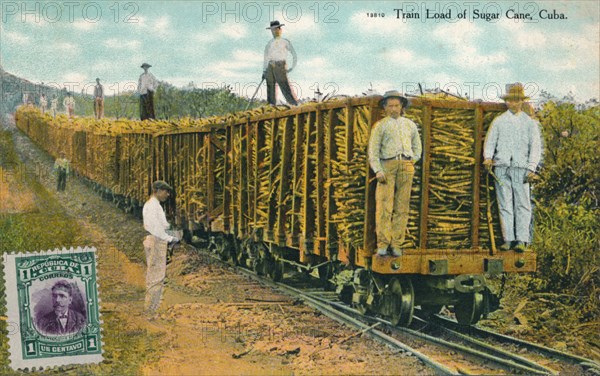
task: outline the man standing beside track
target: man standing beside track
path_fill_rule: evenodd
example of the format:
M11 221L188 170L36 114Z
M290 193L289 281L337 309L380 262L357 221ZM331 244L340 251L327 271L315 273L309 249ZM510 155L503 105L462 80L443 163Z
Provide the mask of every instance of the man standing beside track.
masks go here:
M143 217L144 229L149 233L145 238L143 243L147 262L145 306L145 312L149 319L155 319L162 295L164 281L166 276L166 271L167 251L168 243L176 243L180 241L177 237L169 235L166 231L170 226L166 219L166 215L160 203L168 199L172 189L166 182L159 180L152 183L152 188L153 192L149 200L144 204L143 211Z
M524 252L531 239L530 227L532 214L530 191L530 181L536 178L535 172L541 158L541 138L538 125L521 109L526 98L522 84L516 83L508 88L508 94L502 97L506 103L509 110L494 119L487 133L484 148L484 166L490 173L494 165L496 180L495 184L499 208L504 244L500 246L500 250L507 251L512 248L517 252Z
M267 99L270 104L276 105L276 90L275 85L278 84L282 93L290 105L297 105L298 103L290 86L288 79L287 74L293 70L297 62L297 55L291 43L288 39L281 37L282 31L281 27L285 25L278 22L280 21L272 21L266 29L270 29L274 38L266 45L264 53L263 79L267 80ZM291 53L293 60L292 66L288 69L286 60L289 52Z
M420 159L422 147L420 138L416 124L402 115L409 101L397 91L393 90L385 93L380 105L384 107L387 116L376 123L371 132L368 153L370 165L375 174L378 182L376 190L376 217L377 255L384 256L388 254L388 248L391 247L392 255L397 257L402 255L401 245L404 241L408 219L411 190L414 173L414 163Z

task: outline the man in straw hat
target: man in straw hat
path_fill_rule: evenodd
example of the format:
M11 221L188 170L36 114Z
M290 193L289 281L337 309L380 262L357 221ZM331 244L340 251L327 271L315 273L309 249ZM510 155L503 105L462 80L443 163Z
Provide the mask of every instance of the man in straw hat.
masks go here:
M167 249L169 243L175 243L179 242L179 238L168 234L166 230L171 226L167 222L165 213L160 203L166 201L169 197L172 190L171 186L164 181L159 180L152 183L152 189L153 192L149 200L144 204L143 211L143 222L144 228L148 233L143 242L147 262L145 307L146 313L149 319L155 319L162 295L164 281L166 274Z
M291 72L297 64L297 55L291 43L288 39L281 37L283 24L280 24L279 21L272 21L266 29L270 29L274 38L269 41L265 48L264 55L263 77L267 82L267 99L270 104L276 105L276 95L275 84L278 84L287 102L292 105L298 105L297 101L288 81L287 73ZM287 59L288 53L291 53L293 60L291 67L287 70Z
M386 92L380 104L384 109L387 116L376 123L371 132L368 152L370 165L377 177L376 200L376 219L377 255L386 256L390 247L392 255L398 257L402 255L401 247L404 241L408 218L411 190L414 173L414 163L420 159L422 148L420 136L416 124L402 115L409 101L396 90Z
M151 119L155 119L154 104L153 96L155 91L158 87L158 82L154 75L148 72L148 68L152 66L147 63L143 63L140 67L144 69L144 73L140 74L138 85L138 92L140 95L140 116L141 120Z
M497 179L495 184L500 212L501 225L504 241L500 248L503 252L513 249L517 252L525 252L526 244L531 241L530 227L532 213L531 206L529 181L535 177L535 172L541 157L541 138L538 126L522 109L523 102L529 98L525 95L522 83L517 83L508 86L507 94L503 98L509 110L494 119L487 133L484 148L484 166L489 171L494 167Z

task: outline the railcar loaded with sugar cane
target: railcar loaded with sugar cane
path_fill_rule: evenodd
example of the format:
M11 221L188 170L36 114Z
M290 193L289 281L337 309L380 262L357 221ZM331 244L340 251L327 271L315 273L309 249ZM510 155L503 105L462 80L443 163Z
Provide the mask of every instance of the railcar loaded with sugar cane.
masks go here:
M415 166L408 225L401 257L375 255L375 179L367 160L367 147L371 128L382 116L381 95L333 100L290 108L264 107L223 117L173 122L159 121L129 121L50 118L28 107L17 112L17 126L53 156L64 150L74 169L108 197L135 213L149 194L152 180L166 180L176 190L167 210L188 234L188 240L205 237L222 256L279 280L287 268L316 269L325 286L335 284L342 297L361 311L382 314L396 324L409 325L416 305L428 313L438 312L444 305L453 306L458 322L467 325L476 323L482 315L497 308L498 299L486 282L486 276L536 271L535 253L499 252L495 244L500 241L500 225L493 179L482 167L482 147L485 134L493 119L506 109L505 104L421 97L412 98L405 115L416 123L423 142L423 156Z

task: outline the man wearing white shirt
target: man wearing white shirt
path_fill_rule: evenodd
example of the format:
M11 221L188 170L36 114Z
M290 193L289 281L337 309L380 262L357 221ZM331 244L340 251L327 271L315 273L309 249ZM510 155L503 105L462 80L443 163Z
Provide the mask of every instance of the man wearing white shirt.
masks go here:
M42 114L46 114L45 113L47 109L48 102L46 97L45 94L42 93L39 100L40 104L40 109L41 107Z
M500 247L501 252L513 249L517 252L525 252L526 244L531 242L531 224L532 210L530 192L530 181L536 178L535 172L541 159L541 137L538 125L522 109L524 101L530 98L525 96L523 84L517 83L510 86L506 95L502 97L506 103L509 110L494 119L488 130L484 146L484 167L489 171L494 167L497 178L496 187L504 243Z
M158 82L154 75L147 70L152 66L149 64L145 63L140 66L144 69L144 73L140 75L138 85L138 92L140 95L140 116L141 120L151 119L155 119L154 104L153 97L154 93L158 86Z
M58 110L58 99L56 96L56 94L55 93L53 97L51 100L50 111L52 112L52 116L55 117Z
M144 247L147 263L146 283L145 308L146 312L150 319L154 319L159 306L162 295L164 281L166 274L166 263L168 243L175 243L179 242L179 238L169 235L166 231L170 226L166 219L166 215L160 203L168 199L172 189L166 182L158 180L152 184L153 194L143 207L143 217L144 229L150 234L145 237L144 243Z
M63 106L64 106L69 118L73 118L74 117L74 113L75 101L70 92L68 92L66 97L64 98L63 102Z
M282 31L281 27L285 25L278 22L280 21L272 21L267 29L271 30L273 38L267 45L264 52L263 79L267 80L267 99L270 104L276 105L276 97L275 84L279 85L281 91L289 104L294 105L298 104L294 94L289 84L287 74L293 70L297 62L297 55L291 43L288 39L281 37ZM287 59L288 53L291 53L293 60L291 67L287 70Z
M375 195L376 205L376 215L377 256L387 256L391 247L391 256L398 257L402 256L402 245L405 239L405 234L408 221L412 182L415 170L414 163L421 158L422 148L421 141L416 124L411 120L401 116L408 104L408 100L397 91L393 90L385 93L380 103L384 109L387 116L376 123L371 131L368 150L369 162L378 182Z

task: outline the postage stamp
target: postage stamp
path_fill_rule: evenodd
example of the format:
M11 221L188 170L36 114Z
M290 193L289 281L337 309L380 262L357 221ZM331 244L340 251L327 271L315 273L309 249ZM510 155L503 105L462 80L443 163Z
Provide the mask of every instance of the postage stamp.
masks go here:
M73 364L97 363L103 361L102 352L101 325L96 268L96 248L75 248L32 253L6 255L4 268L6 290L7 318L9 330L10 360L12 369L45 368Z

